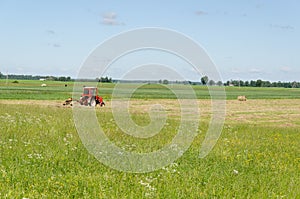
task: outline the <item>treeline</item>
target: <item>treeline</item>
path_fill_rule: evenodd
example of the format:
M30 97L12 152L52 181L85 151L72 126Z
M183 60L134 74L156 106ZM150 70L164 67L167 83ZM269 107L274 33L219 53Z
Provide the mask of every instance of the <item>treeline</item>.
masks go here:
M283 82L279 81L275 82L265 81L260 79L256 80L245 81L241 80L228 80L227 82L223 83L220 81L216 82L213 80L209 79L209 77L207 76L203 76L200 80L201 84L204 85L214 86L216 85L220 86L222 85L227 86L246 87L274 87L293 88L300 88L300 82L292 81L294 82Z
M294 82L283 82L279 81L275 82L266 81L258 79L258 80L245 81L239 80L231 80L224 83L224 86L231 86L248 87L276 87L293 88L300 88L300 82L292 81Z
M59 76L61 77L50 76L30 75L21 75L11 74L5 75L0 72L0 79L4 79L9 78L7 79L22 80L42 80L59 81L74 81L71 77Z
M221 81L215 81L211 79L210 80L208 76L203 76L200 80L199 82L183 81L170 81L165 79L163 80L154 81L151 83L170 84L168 83L177 84L207 85L210 86L222 86L222 85L226 86L249 87L274 87L295 88L300 88L300 82L292 81L294 82L283 82L279 81L275 82L265 81L260 79L256 80L245 81L241 80L228 80L228 81L224 83ZM0 72L0 79L6 79L6 78L10 79L19 80L39 80L62 81L75 81L75 80L68 76L68 77L63 76L57 77L53 76L29 75L21 75L11 74L5 75ZM105 83L120 82L120 80L114 80L110 77L105 76L107 77L102 77L94 79L93 81L101 82ZM77 79L77 81L91 81L91 79L83 79L81 80ZM128 82L136 82L134 81L125 81Z
M112 83L113 82L112 78L110 78L106 76L107 77L96 78L96 81L99 82L108 83Z

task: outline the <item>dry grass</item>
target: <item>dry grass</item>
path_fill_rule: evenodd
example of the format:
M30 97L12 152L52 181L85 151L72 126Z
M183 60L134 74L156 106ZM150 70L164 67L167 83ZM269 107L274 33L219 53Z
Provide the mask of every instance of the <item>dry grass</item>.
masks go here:
M267 100L248 100L247 102L243 102L235 100L227 100L226 105L226 121L230 123L235 123L238 121L247 124L264 123L270 125L287 126L300 127L300 99L269 99ZM162 106L163 110L167 112L169 116L180 116L180 105L178 100L168 99L159 99L139 100L135 99L130 101L129 108L131 114L143 114L148 112L153 106L158 104ZM10 105L17 104L28 105L43 106L60 107L65 108L71 106L63 106L63 101L53 100L0 100L0 104L5 104ZM202 118L209 118L211 113L211 100L198 100L199 108ZM111 112L111 102L107 100L106 105L104 108L96 107L103 112Z
M249 100L246 102L241 102L233 100L227 101L227 115L226 120L231 123L235 123L238 121L242 123L249 124L262 124L276 126L290 126L299 127L300 123L299 117L300 115L300 100L296 99L282 99L278 100Z

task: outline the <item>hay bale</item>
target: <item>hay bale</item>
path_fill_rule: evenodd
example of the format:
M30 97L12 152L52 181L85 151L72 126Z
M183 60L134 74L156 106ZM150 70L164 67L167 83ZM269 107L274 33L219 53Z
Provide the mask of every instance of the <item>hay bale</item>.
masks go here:
M48 86L45 84L40 85L43 87L44 87Z
M246 96L238 96L237 100L238 98L238 101L247 101L247 100Z

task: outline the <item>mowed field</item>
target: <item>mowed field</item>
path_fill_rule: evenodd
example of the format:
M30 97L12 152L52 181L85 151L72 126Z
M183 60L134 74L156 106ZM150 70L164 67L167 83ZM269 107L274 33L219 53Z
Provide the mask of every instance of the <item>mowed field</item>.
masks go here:
M300 198L300 89L266 88L226 88L226 117L222 133L217 143L211 152L203 159L199 158L200 148L208 128L211 117L211 103L207 88L200 86L193 86L197 96L201 115L199 123L199 130L191 146L180 158L170 165L154 172L146 173L126 173L115 170L101 163L89 153L80 140L74 124L72 108L61 105L65 100L72 95L72 83L54 82L25 81L19 80L19 83L13 83L11 79L7 85L5 81L0 82L0 198ZM146 153L159 149L172 140L180 123L180 112L178 103L174 94L164 87L159 85L146 85L137 90L132 97L129 107L132 119L139 125L146 125L151 121L148 114L149 107L153 104L161 104L168 115L167 122L161 132L153 137L145 139L137 139L123 133L114 120L111 109L111 94L115 84L99 84L100 92L106 103L105 107L97 107L95 111L100 125L109 138L118 146L129 151L134 151ZM245 102L236 101L237 95L246 95L249 99ZM41 83L46 83L48 87L41 87Z

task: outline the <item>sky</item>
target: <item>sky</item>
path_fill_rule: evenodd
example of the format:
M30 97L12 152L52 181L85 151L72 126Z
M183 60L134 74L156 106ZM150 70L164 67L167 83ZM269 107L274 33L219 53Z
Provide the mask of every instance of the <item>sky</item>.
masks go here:
M20 74L66 76L76 77L83 63L94 49L109 38L124 32L143 27L154 27L171 29L187 36L199 44L215 64L223 80L238 79L245 80L260 79L272 81L300 81L300 11L300 1L294 0L206 0L175 1L168 0L160 1L156 0L148 1L129 0L125 1L80 0L74 1L66 0L62 1L14 0L0 0L0 71L4 74ZM127 62L122 60L106 73L113 78L120 78L119 72L123 70ZM199 76L186 73L187 79L196 80ZM174 57L173 62L167 63L177 65L183 61ZM170 55L154 53L153 57ZM160 75L164 78L162 70ZM137 53L136 57L142 56Z

